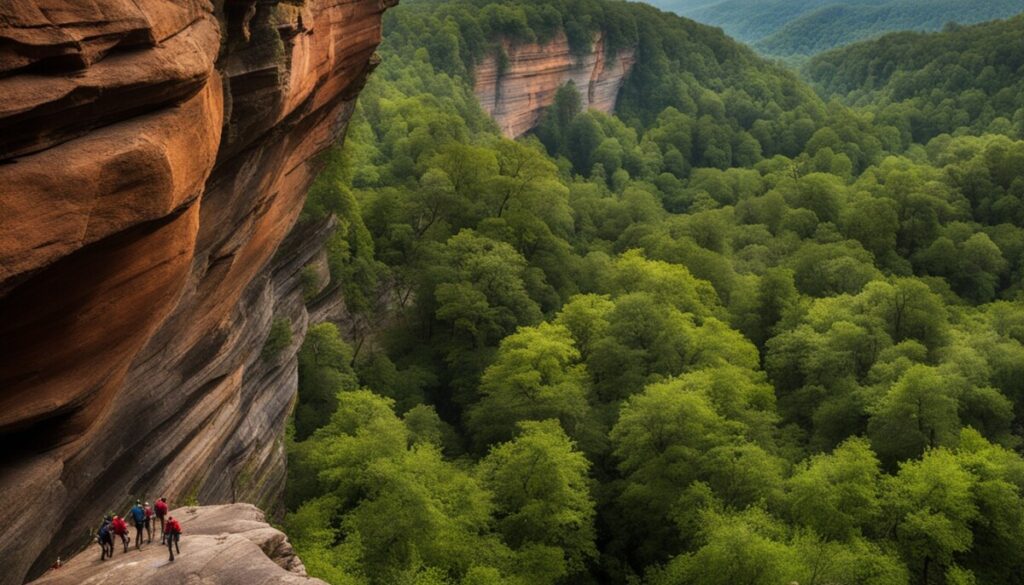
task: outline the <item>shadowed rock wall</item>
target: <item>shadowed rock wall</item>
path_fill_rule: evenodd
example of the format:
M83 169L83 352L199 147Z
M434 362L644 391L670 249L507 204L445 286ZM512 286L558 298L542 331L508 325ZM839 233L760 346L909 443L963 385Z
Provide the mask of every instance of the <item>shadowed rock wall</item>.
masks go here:
M380 40L380 15L395 0L9 0L0 4L0 505L0 585L20 583L83 544L98 515L133 498L165 495L175 502L194 495L204 503L244 500L273 505L284 481L283 429L296 388L296 352L307 327L298 272L317 258L329 225L303 225L292 234L308 187L318 171L317 154L342 137ZM261 355L273 321L287 319L293 331L291 345L274 355Z

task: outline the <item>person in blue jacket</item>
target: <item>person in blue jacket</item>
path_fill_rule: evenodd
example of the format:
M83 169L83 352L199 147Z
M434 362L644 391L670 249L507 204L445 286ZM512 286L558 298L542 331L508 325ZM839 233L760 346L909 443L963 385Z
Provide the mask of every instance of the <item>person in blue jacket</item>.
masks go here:
M130 514L133 520L136 529L135 546L137 549L141 549L143 537L143 533L146 523L146 515L145 510L141 504L141 501L137 500L134 507L130 509Z
M112 517L108 515L104 519L97 533L97 540L101 547L101 560L105 560L109 557L113 556L114 547L113 534L111 527L111 523Z

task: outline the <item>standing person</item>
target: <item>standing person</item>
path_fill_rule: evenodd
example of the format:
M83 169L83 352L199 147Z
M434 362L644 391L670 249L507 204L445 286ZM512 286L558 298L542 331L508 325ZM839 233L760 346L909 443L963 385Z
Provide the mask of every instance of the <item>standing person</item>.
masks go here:
M168 513L168 506L165 497L160 497L155 503L155 513L160 523L161 533L161 543L163 543L165 532L165 517Z
M130 513L133 520L136 531L135 542L136 549L141 550L142 539L143 531L145 526L146 518L145 511L138 499L132 509L131 507Z
M175 518L168 516L166 526L165 539L170 555L169 561L174 561L175 550L180 555L179 541L182 530L180 524Z
M114 515L111 523L111 527L115 535L117 535L121 540L123 544L125 553L127 553L129 546L128 527L125 521L120 516Z
M147 536L147 542L148 544L152 542L152 530L153 518L154 512L148 501L144 503L143 507L145 515L145 528Z
M114 547L113 534L111 528L111 523L112 517L108 515L104 519L97 533L97 538L101 548L101 561L113 557Z

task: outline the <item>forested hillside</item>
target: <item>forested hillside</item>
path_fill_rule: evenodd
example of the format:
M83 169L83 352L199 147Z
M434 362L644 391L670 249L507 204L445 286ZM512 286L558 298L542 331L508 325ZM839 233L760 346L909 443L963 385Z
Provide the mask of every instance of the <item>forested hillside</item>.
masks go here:
M715 2L657 0L651 3L701 21L721 27L729 34L752 45L765 54L783 57L810 56L822 51L870 38L892 31L937 31L949 23L970 24L1008 17L1024 11L1024 0L980 0L969 2L958 0L807 0L803 1L781 0L719 0Z
M752 44L771 35L791 23L822 8L836 4L838 0L809 0L797 2L791 2L783 0L653 0L650 4L711 25L722 27L728 35L744 42ZM851 0L856 4L880 5L888 0ZM848 0L844 4L852 3Z
M899 33L820 55L807 64L806 73L826 96L839 96L847 103L875 112L880 122L898 127L904 139L923 143L942 133L951 133L963 128L975 133L986 131L1021 136L1024 129L1024 15L1006 20L966 27L950 27L938 34Z
M949 23L970 24L1012 16L1024 11L1024 0L987 0L972 2L957 0L891 0L883 3L834 3L805 14L757 41L754 47L766 54L785 57L796 56L807 56L893 31L938 31Z
M313 326L299 357L300 396L291 433L286 528L311 573L336 584L474 584L641 583L651 585L1018 584L1024 574L1024 473L1019 416L1024 406L1024 179L1024 146L1015 133L936 135L919 144L899 119L823 101L790 74L710 28L639 5L597 0L492 2L409 0L388 14L382 65L363 93L345 148L333 152L307 203L306 218L340 217L328 254L331 280L343 290L350 318ZM638 48L638 61L614 116L582 111L576 88L564 87L535 134L517 141L503 138L473 97L471 64L497 47L500 35L539 39L562 28L579 43L599 31Z

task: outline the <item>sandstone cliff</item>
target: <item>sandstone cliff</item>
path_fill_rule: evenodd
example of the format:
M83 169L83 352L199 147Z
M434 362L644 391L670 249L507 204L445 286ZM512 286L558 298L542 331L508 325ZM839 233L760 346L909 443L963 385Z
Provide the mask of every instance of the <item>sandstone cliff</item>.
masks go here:
M613 56L607 54L603 36L598 35L591 51L579 57L571 53L568 41L564 34L560 34L546 44L516 44L504 42L502 46L506 59L500 59L494 55L485 58L475 69L475 93L482 106L495 120L505 135L513 138L523 135L537 125L544 109L552 104L558 89L571 81L579 89L584 107L608 113L614 109L619 91L635 63L635 49L622 49Z
M248 504L184 508L171 511L171 515L181 522L183 534L180 544L181 551L171 563L167 548L158 544L158 538L138 551L133 548L124 554L119 541L113 558L105 561L99 560L99 546L95 545L77 555L61 567L53 570L33 583L41 585L79 585L87 583L115 583L157 585L179 585L185 583L201 583L205 585L283 585L287 584L324 585L323 581L307 577L304 566L294 552L285 535L267 524L260 510Z
M298 273L318 256L329 225L303 225L291 237L308 187L318 170L316 155L342 136L380 40L380 15L395 0L89 0L7 0L0 5L0 441L0 584L21 583L82 544L99 514L136 496L197 497L204 502L252 501L266 505L275 499L285 478L281 434L296 389L295 354L307 327ZM260 355L274 320L291 324L293 342L275 355Z

